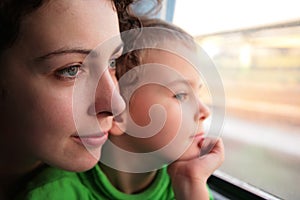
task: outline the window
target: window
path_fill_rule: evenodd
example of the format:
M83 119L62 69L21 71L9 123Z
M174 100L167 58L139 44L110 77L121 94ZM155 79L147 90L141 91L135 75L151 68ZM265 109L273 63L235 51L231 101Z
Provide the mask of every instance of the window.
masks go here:
M223 81L226 95L226 116L222 137L225 143L226 159L219 171L281 198L286 199L300 199L299 187L300 183L300 68L300 15L297 9L297 1L261 1L255 0L247 1L229 0L225 1L201 0L185 0L170 1L165 0L165 4L171 3L172 10L168 10L167 14L169 19L192 34L200 45L205 49L215 63Z

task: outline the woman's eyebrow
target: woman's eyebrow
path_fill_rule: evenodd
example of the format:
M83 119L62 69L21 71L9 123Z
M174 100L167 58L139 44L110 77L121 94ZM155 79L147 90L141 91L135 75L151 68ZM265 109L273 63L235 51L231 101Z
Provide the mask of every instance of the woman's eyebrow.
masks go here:
M38 57L33 60L40 61L45 60L50 58L56 55L73 54L80 54L87 55L91 53L93 54L93 57L97 57L98 55L98 53L97 52L92 50L92 49L74 48L60 48L44 55ZM115 54L122 50L124 45L123 45L122 41L115 49L113 53L114 54Z
M44 55L40 56L34 59L37 61L40 61L48 59L56 55L73 54L82 54L87 55L92 52L92 49L73 48L60 48L62 49L58 49Z

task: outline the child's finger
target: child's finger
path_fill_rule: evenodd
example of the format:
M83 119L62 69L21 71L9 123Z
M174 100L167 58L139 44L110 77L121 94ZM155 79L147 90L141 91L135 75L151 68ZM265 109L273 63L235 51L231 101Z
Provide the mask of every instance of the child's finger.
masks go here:
M219 143L221 139L219 138L206 137L202 142L198 144L200 148L200 156L206 155L206 154L210 153L213 149L217 148L216 151L218 148L222 148L218 145L222 145L223 143L221 144Z

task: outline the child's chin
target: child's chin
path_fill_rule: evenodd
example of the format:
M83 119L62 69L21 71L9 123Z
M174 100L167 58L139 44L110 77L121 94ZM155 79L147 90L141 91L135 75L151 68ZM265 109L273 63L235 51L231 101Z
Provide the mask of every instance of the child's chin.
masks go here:
M201 152L196 151L190 152L189 151L185 153L181 156L180 157L178 160L181 161L191 160L199 157L200 153Z

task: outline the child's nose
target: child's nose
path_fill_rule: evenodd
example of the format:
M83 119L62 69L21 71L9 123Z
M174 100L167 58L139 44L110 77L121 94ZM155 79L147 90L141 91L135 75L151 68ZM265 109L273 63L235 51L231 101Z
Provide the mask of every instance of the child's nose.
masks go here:
M207 105L206 105L200 100L198 100L198 109L199 109L197 114L196 117L197 122L198 120L203 121L207 118L209 117L210 113L210 111Z

